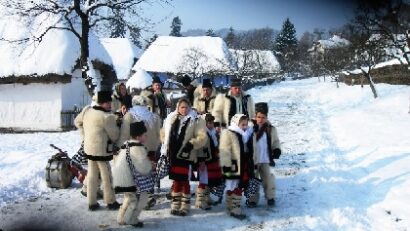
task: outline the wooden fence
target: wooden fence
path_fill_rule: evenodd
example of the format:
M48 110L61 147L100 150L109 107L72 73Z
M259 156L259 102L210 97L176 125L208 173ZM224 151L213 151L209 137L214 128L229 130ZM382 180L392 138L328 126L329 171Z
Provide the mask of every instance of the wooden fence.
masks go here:
M74 120L77 115L82 111L80 110L63 110L65 111L61 111L61 128L64 130L71 130L75 129Z

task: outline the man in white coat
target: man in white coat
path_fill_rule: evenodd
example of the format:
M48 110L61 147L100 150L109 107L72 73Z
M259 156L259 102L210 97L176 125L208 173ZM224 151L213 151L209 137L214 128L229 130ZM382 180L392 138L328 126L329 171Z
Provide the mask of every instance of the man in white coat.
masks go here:
M249 119L253 117L255 112L253 100L251 96L242 90L241 81L240 79L231 79L230 90L225 94L221 94L217 95L212 112L212 114L215 118L215 127L227 127L232 117L236 114L245 114Z
M75 118L75 124L84 138L84 147L85 155L88 160L87 186L87 197L90 212L91 211L97 210L100 206L97 201L97 193L99 185L99 177L100 175L103 187L103 193L104 201L110 210L114 210L119 208L120 204L116 201L111 182L111 174L109 161L112 160L113 144L118 139L119 133L119 129L116 123L116 118L111 112L111 92L107 91L101 91L97 93L97 104Z

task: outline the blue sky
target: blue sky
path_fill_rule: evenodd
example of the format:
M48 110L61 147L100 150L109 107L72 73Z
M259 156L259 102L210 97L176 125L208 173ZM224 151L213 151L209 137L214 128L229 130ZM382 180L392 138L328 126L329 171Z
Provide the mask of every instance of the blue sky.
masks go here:
M163 4L160 6L156 5L149 11L144 12L158 24L151 30L160 35L168 35L170 32L170 26L173 18L179 16L183 24L182 31L190 29L211 29L215 30L232 26L235 30L243 30L267 27L280 30L285 19L289 17L291 21L295 26L298 36L302 35L306 30L312 32L314 28L321 28L328 29L338 27L346 23L348 19L352 17L355 6L354 1L350 0L277 0L172 0L169 5Z

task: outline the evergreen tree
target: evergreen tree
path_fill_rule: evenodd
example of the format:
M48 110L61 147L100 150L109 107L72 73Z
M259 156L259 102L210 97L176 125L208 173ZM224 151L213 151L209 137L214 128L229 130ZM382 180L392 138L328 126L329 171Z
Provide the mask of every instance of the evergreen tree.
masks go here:
M228 33L224 39L226 43L229 48L233 48L235 47L236 39L236 35L235 35L233 27L230 27Z
M147 40L147 45L146 43L145 49L149 49L148 48L158 37L158 35L156 34L154 34L153 37L150 38L148 42Z
M283 52L287 50L291 50L291 49L296 47L297 43L296 32L296 30L294 26L290 21L288 17L283 24L282 28L279 34L276 39L276 50L280 52Z
M214 37L218 37L217 36L213 30L214 29L208 29L206 32L206 36Z
M170 36L181 37L182 35L181 36L181 31L182 23L179 17L177 16L178 17L174 17L172 23L171 27L171 31Z
M290 21L288 17L283 24L281 31L277 37L275 43L276 53L278 56L279 61L283 70L288 73L292 73L298 70L298 61L297 44L296 31L294 25Z

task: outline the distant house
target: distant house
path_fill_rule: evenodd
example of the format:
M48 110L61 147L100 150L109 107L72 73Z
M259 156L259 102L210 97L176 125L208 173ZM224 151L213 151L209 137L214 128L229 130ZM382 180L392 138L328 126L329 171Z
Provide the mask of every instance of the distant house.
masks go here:
M113 66L115 70L118 81L122 82L126 82L130 78L133 73L132 68L140 57L143 51L135 45L127 38L101 38L100 40L105 49L106 49L112 60Z
M335 48L346 47L350 45L349 41L337 35L333 35L330 39L323 40L319 40L313 43L313 45L308 51L312 57L316 58L323 59L323 56L326 50L334 49Z
M156 74L164 81L170 78L176 78L181 76L187 74L196 79L206 77L227 81L227 77L233 74L237 67L228 48L223 39L216 37L203 36L197 37L182 37L160 36L148 47L134 66L133 70L140 68L152 74Z
M39 44L18 44L0 40L0 60L1 64L0 73L0 128L19 130L59 131L70 127L76 110L80 109L91 102L90 96L81 77L81 72L78 62L80 55L80 45L77 38L70 31L60 30L50 30ZM95 36L90 35L90 68L89 72L94 78L96 84L101 86L101 82L107 85L116 81L115 72L113 71L111 58ZM12 21L3 19L0 23L0 38L11 40L19 39L34 31L30 31L16 20Z

